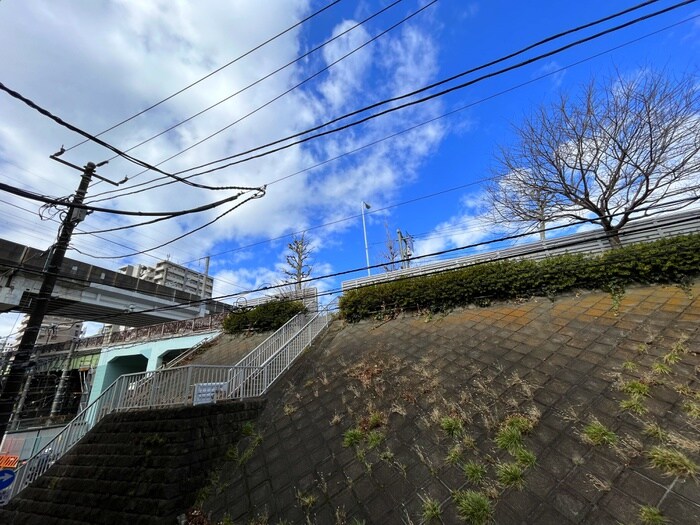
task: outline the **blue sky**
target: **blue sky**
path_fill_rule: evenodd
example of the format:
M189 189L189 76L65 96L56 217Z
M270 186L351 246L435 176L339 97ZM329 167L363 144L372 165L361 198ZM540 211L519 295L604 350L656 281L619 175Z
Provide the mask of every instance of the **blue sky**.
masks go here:
M365 255L360 214L362 200L370 203L367 226L371 264L380 263L387 229L394 234L397 228L414 235L417 253L425 254L502 235L501 229L478 220L483 210L482 180L490 176L495 150L513 140L512 128L527 114L565 92L574 95L583 83L612 74L633 75L646 68L664 69L670 74L697 72L700 37L700 4L693 4L442 97L373 120L363 125L194 179L210 186L268 186L264 198L246 203L207 228L170 245L137 257L118 257L161 244L216 217L215 211L148 226L101 234L76 236L68 256L112 268L135 262L150 264L165 257L201 270L203 257L210 255L216 295L232 294L280 282L289 233L310 229L315 276L364 266ZM440 0L436 2L403 0L349 33L191 121L130 152L153 165L241 118L239 123L161 166L172 173L265 144L386 98L398 96L502 56L544 38L638 4L630 1L546 2ZM94 134L184 87L329 3L303 0L254 1L34 1L0 3L1 81L72 123ZM120 149L131 147L260 79L393 2L343 0L294 30L146 114L102 136ZM52 196L68 196L78 183L78 174L47 159L48 155L81 139L7 96L0 93L0 181ZM124 210L177 210L201 205L228 196L227 190L208 191L175 184L128 194L131 185L157 178L118 158L100 169L102 175L115 180L131 178L115 195L103 182L89 188L88 203ZM3 237L44 249L53 241L58 224L39 219L37 203L2 194ZM109 151L87 143L67 152L63 158L80 165L110 158ZM95 212L79 227L88 232L130 224L126 219ZM623 21L675 4L660 0L624 17ZM0 337L10 334L16 315L0 315ZM411 18L347 57L343 56L425 6ZM339 278L318 282L321 289L338 289ZM574 35L541 48L544 52L574 40Z

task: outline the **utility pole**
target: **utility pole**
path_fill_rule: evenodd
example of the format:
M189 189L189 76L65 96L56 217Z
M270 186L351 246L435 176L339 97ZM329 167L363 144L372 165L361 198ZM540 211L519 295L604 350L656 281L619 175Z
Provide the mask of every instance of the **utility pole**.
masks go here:
M60 228L57 241L49 251L44 268L44 278L39 293L33 301L32 310L21 340L14 357L0 400L0 436L4 435L11 418L15 420L19 417L19 412L12 412L24 376L33 365L30 361L41 325L48 308L49 302L74 229L85 218L86 210L74 206L82 204L96 167L94 163L90 162L84 167L80 183Z
M410 258L413 254L413 238L407 232L405 236L400 229L397 229L398 242L400 254L400 263L401 269L408 268L410 267Z

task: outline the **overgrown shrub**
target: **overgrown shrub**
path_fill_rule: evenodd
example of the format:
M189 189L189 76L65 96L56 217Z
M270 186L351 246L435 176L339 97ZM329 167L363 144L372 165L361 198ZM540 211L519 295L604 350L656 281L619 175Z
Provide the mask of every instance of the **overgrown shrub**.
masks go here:
M265 303L251 309L236 311L230 313L224 320L222 324L224 329L227 333L240 333L246 331L262 332L276 330L282 326L293 317L299 313L306 311L306 308L301 301L289 301L279 300Z
M442 311L469 304L484 305L493 300L502 300L537 295L548 296L576 289L591 289L618 290L628 284L643 284L673 282L682 282L700 273L700 233L623 247L597 256L576 254L551 257L541 261L527 260L507 260L478 264L438 274L404 279L347 291L340 299L340 311L346 320L353 322L369 317L408 310Z

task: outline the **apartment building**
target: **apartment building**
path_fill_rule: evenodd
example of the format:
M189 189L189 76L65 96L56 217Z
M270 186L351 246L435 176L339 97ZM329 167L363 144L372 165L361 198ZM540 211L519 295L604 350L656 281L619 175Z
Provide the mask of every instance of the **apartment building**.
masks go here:
M195 271L167 260L159 261L154 267L141 264L125 266L119 269L120 272L131 276L149 281L165 286L187 292L202 297L211 298L213 291L213 279L200 272Z
M47 315L44 318L36 340L36 345L43 345L68 341L80 337L83 326L83 322L64 317ZM25 315L20 322L18 329L18 336L13 346L17 348L26 328L29 319L29 315Z

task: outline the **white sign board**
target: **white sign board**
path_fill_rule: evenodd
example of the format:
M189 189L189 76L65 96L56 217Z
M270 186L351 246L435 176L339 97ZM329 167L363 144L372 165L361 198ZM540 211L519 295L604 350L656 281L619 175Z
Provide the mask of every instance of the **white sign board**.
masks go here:
M227 397L228 385L226 382L219 382L217 383L199 383L195 384L193 405L206 404L215 403L218 399L223 399Z

